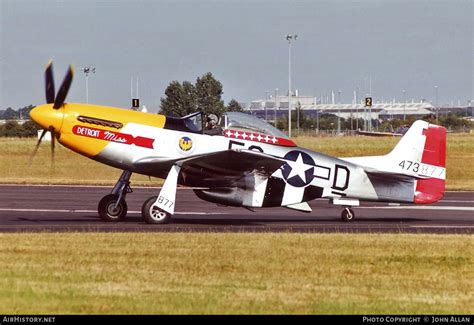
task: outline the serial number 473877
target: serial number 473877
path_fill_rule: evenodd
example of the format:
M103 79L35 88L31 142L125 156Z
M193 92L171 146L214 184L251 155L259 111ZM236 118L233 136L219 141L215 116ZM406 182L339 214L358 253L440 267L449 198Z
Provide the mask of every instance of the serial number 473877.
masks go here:
M422 163L415 162L407 160L403 160L397 165L399 166L404 170L409 171L420 174L420 175L436 177L440 177L444 174L445 168Z

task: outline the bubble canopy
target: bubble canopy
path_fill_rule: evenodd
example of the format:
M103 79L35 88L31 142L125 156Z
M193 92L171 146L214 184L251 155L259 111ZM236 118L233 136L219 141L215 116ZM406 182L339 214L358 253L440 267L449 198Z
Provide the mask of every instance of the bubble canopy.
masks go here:
M224 114L224 123L223 128L228 129L249 132L253 132L267 135L285 139L289 139L287 135L273 126L258 118L249 114L242 113L238 112L228 112Z

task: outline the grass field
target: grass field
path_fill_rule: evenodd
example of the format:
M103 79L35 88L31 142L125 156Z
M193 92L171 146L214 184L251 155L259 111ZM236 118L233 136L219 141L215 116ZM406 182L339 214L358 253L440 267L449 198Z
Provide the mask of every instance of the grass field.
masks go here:
M262 314L474 314L474 260L471 236L458 235L362 234L246 234L88 233L66 233L62 234L0 234L0 314L115 314Z
M98 163L74 153L60 145L57 146L54 170L51 167L49 143L43 143L31 166L27 163L35 145L35 139L18 139L0 138L0 183L41 184L92 184L111 185L115 183L121 171ZM296 138L298 144L309 149L340 157L368 155L378 155L388 153L395 145L400 138L345 137L313 137L305 136ZM468 168L474 159L474 134L449 134L447 149L447 190L474 190L474 168ZM156 179L149 179L148 177L134 174L131 181L135 185L159 185L163 181Z

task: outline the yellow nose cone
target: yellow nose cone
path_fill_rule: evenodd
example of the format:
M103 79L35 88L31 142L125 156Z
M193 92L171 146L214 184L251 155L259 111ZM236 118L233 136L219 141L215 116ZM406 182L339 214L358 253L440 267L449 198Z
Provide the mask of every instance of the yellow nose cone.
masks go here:
M45 104L36 107L30 111L30 116L32 120L44 129L48 129L52 126L58 133L60 130L63 122L64 112L64 108L57 109L53 109L53 104Z

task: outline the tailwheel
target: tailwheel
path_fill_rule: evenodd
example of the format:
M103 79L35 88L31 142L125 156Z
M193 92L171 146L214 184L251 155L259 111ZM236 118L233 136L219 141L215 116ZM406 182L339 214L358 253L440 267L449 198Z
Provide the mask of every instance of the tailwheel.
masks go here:
M354 211L350 208L347 207L342 211L341 216L342 221L347 222L351 222L354 220L355 216L355 215Z
M110 222L114 222L123 221L127 213L127 204L123 198L117 205L117 201L119 200L119 196L115 194L109 194L102 198L99 203L98 208L98 212L100 217L103 221Z
M155 197L151 197L145 201L142 207L142 216L146 223L153 224L165 224L170 222L172 215L169 213L153 205L157 201L157 196L153 196Z

